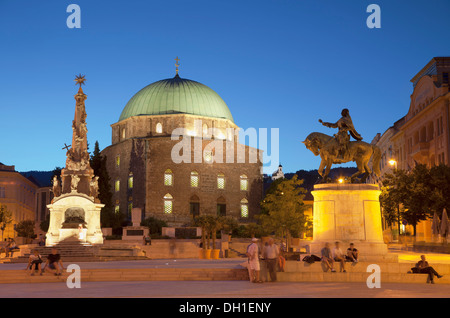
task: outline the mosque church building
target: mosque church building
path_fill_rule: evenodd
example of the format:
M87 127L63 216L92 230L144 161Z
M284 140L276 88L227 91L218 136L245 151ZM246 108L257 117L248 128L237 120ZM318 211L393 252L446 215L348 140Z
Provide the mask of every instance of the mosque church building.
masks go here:
M118 122L112 124L112 144L101 152L107 157L107 168L110 178L116 212L125 213L130 218L132 208L142 208L143 217L153 217L164 220L171 226L189 225L196 215L214 215L232 216L240 222L249 222L259 211L262 198L262 164L259 150L239 143L238 128L228 107L219 95L210 88L198 82L179 77L178 68L175 77L158 81L143 88L132 97L123 109ZM181 162L178 157L184 158Z

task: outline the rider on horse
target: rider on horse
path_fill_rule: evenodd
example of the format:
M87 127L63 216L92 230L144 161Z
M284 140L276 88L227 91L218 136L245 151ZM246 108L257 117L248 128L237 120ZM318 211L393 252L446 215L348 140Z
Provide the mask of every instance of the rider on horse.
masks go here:
M331 128L337 128L339 129L338 133L334 135L335 139L339 145L338 158L336 159L344 160L348 151L348 145L350 141L350 137L348 133L355 139L359 141L363 139L359 133L355 129L351 118L349 113L349 109L344 108L341 113L342 117L335 123L324 122L319 118L319 122L325 126Z

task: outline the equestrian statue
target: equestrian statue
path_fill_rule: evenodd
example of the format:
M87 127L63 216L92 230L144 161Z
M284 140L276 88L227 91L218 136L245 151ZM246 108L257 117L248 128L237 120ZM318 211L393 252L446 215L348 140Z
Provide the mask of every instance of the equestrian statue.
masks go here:
M330 128L338 128L338 131L333 137L319 132L314 132L308 135L304 143L307 149L313 152L316 156L320 155L321 161L318 171L324 183L329 181L328 177L332 164L338 164L353 161L357 164L358 171L350 177L353 184L358 181L364 183L368 177L372 172L368 164L372 157L372 162L373 172L380 177L380 168L381 152L379 147L362 141L362 137L355 129L348 109L343 109L341 113L342 117L335 123L323 122L320 118L319 121L323 125ZM356 140L350 142L350 136ZM364 173L361 179L356 178Z

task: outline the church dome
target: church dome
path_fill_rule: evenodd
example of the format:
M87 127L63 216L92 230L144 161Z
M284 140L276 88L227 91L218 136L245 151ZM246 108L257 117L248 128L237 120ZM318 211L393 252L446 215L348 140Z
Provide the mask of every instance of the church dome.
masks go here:
M145 87L135 94L127 103L120 116L119 122L133 116L157 115L174 114L189 114L208 117L227 119L233 122L233 118L229 109L220 96L210 88L198 82L192 80L180 78L178 74L173 78L161 80L153 83Z

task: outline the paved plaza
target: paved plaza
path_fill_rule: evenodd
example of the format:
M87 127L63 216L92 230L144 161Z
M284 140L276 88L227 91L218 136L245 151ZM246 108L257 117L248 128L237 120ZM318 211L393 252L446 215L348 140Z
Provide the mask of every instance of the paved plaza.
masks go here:
M381 283L381 288L369 289L365 283L309 282L286 282L255 284L247 281L155 281L81 282L81 289L71 289L67 287L65 281L60 282L55 283L11 284L2 284L0 290L0 298L76 298L80 297L95 298L99 297L108 298L118 297L129 298L244 298L390 298L446 298L450 297L450 285L437 283L433 285L429 284L395 283ZM81 269L103 269L126 268L132 269L147 268L207 268L240 268L245 259L241 258L210 260L186 259L168 259L133 261L101 262L93 262L79 263ZM450 264L450 255L428 253L427 257L431 263L436 262ZM421 253L403 252L399 254L399 262L414 263ZM0 264L0 276L3 270L23 270L26 264Z
M2 284L0 291L0 298L95 298L105 298L121 297L144 298L148 297L155 298L398 298L450 298L450 285L408 284L381 283L381 289L370 289L363 283L271 283L255 284L245 281L145 281L143 282L82 282L80 289L69 289L64 282L58 283L28 284Z

